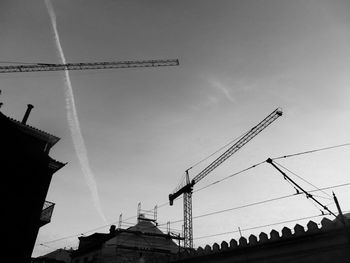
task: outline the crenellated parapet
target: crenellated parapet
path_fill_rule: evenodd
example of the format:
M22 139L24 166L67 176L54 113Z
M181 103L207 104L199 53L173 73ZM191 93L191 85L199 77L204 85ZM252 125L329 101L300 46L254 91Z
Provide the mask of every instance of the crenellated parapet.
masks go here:
M221 244L215 243L212 246L208 245L191 250L191 252L181 253L173 258L173 262L180 261L187 261L189 262L197 258L210 256L212 257L226 255L238 255L241 250L246 252L254 248L272 247L277 244L284 244L284 242L290 244L294 242L294 240L296 245L300 240L307 240L304 242L309 242L313 238L318 235L330 233L338 230L339 233L343 233L344 225L338 220L333 221L324 217L319 225L313 221L309 221L304 228L301 224L296 224L293 229L284 226L280 232L274 229L271 230L269 234L262 232L257 236L251 234L248 239L242 236L238 240L232 239L228 242L222 240Z

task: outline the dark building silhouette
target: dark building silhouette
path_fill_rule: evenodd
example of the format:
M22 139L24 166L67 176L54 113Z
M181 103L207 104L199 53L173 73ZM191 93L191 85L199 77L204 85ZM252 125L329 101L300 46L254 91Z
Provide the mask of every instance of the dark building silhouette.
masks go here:
M348 232L350 220L348 215L346 215L346 228L340 220L330 220L326 218L322 219L320 226L313 221L309 221L306 227L296 224L293 229L285 227L280 232L273 230L268 234L262 232L258 236L250 235L249 238L241 237L238 241L231 239L229 243L223 241L220 245L216 243L211 246L207 245L191 251L177 255L170 259L164 258L155 262L162 263L168 262L177 263L208 263L227 263L231 262L240 263L281 263L279 262L288 263L327 263L331 262L346 263L350 261L350 242Z
M71 254L73 250L71 249L58 249L54 251L36 258L31 259L31 263L70 263L71 261Z
M126 229L116 228L113 224L111 227L109 233L95 233L89 236L85 236L79 237L79 246L77 250L72 253L72 263L90 262L91 263L134 262L154 262L159 258L167 258L178 253L179 249L178 245L172 240L177 237L169 233L164 233L158 228L156 223L146 218L139 218L137 224Z
M50 150L60 139L55 136L30 126L26 124L30 111L34 107L28 104L28 108L21 123L4 115L0 111L1 143L0 167L1 171L1 207L2 211L1 220L1 235L5 243L2 247L6 253L10 257L12 262L30 262L31 256L37 236L40 227L50 222L54 204L45 200L51 180L53 174L65 165L64 164L49 157Z

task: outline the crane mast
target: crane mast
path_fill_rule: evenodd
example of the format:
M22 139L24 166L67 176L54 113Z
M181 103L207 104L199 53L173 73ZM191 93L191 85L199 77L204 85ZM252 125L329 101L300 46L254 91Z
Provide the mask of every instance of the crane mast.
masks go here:
M193 186L197 183L231 156L246 144L279 117L283 114L281 108L277 108L263 120L255 126L250 130L240 139L227 150L216 159L190 181L189 176L188 170L186 170L186 180L185 185L176 190L175 192L169 195L169 204L173 206L173 201L183 193L184 225L184 247L193 248L193 236L192 213L192 198Z
M7 73L26 72L49 71L79 70L100 69L126 68L147 67L175 66L179 65L178 59L161 59L157 60L121 61L103 62L81 63L53 64L47 64L41 63L35 64L13 65L0 66L0 73Z

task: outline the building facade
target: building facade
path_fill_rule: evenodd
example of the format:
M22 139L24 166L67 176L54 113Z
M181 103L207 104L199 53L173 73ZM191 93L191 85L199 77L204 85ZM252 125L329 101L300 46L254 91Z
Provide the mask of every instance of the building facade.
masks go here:
M224 241L220 244L207 245L203 248L201 247L188 253L183 253L173 257L169 262L168 259L159 259L159 262L188 263L195 263L199 262L204 263L208 262L215 263L224 263L228 262L243 263L247 262L252 263L296 263L327 263L332 262L345 263L350 261L350 245L349 226L350 220L347 219L347 227L339 220L332 221L326 218L322 219L320 226L311 220L305 228L298 224L292 229L284 227L280 234L277 230L272 230L269 235L262 232L258 237L250 234L249 238L242 237L237 241L233 239L228 243Z
M65 165L49 156L50 149L58 142L59 138L50 134L30 126L26 124L30 111L33 106L29 105L22 122L10 118L4 115L0 111L1 143L0 159L2 179L1 183L2 187L0 200L3 214L1 218L2 226L1 234L5 241L4 251L11 255L12 262L30 262L32 253L37 236L40 227L50 222L54 204L45 200L52 176L57 171Z
M96 233L86 237L80 237L79 240L80 241L78 250L74 251L72 254L72 263L84 263L82 262L99 263L126 262L156 262L158 258L169 258L179 252L179 248L173 240L175 237L170 234L166 234L161 231L154 222L144 219L139 219L137 224L127 229L116 229L115 226L111 226L109 233Z

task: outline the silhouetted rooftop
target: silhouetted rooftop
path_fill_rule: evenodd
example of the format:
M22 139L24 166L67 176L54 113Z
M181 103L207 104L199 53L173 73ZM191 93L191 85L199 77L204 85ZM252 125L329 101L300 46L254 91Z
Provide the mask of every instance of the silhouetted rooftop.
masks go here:
M59 137L53 135L41 130L31 126L27 124L23 124L23 123L10 117L8 117L4 115L1 113L1 114L7 118L19 127L20 130L25 133L30 134L33 136L50 144L50 148L57 143L60 139Z

